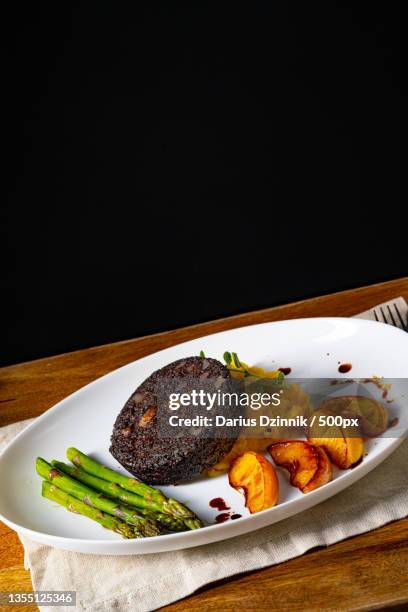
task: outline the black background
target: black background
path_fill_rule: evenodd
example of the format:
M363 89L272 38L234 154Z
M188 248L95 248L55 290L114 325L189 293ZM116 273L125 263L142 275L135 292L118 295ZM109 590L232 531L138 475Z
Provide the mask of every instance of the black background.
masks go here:
M38 3L14 4L13 14L3 15L3 151L5 155L1 219L3 320L2 363L10 363L158 331L248 310L406 275L406 196L407 98L405 21L394 4L351 3L170 3Z

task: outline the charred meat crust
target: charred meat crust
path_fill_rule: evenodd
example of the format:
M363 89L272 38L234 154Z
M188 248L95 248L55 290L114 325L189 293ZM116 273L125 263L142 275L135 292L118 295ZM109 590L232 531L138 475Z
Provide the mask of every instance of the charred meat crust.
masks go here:
M128 400L116 419L111 438L110 452L127 470L138 478L152 484L163 485L192 480L221 459L232 447L239 434L238 430L228 432L228 437L221 437L217 431L216 437L211 437L207 429L198 427L175 437L173 428L169 427L168 435L159 414L169 415L168 408L168 391L169 380L173 391L185 392L200 380L207 390L232 392L233 382L227 368L217 360L209 358L189 357L171 363L151 374L136 390ZM236 416L236 408L215 405L211 412L211 418L220 413L226 416ZM196 407L179 407L177 414L181 417L191 417L198 414Z

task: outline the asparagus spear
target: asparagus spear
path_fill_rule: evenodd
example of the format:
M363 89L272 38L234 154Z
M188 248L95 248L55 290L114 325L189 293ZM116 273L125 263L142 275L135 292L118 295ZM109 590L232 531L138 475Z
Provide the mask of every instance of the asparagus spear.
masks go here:
M116 502L103 496L97 492L60 471L38 456L36 463L36 470L38 474L55 485L60 489L88 505L122 519L127 523L135 527L142 536L148 537L160 534L161 530L157 521L142 516L133 508L119 504Z
M155 510L152 511L152 505L149 506L148 502L143 498L122 488L115 483L109 482L85 472L79 468L71 466L65 463L53 460L52 465L61 471L69 475L79 481L86 484L94 489L102 492L109 497L120 500L130 506L136 507L139 513L145 516L156 518L162 526L171 531L183 531L187 528L194 529L201 527L201 522L197 519L181 519L168 514L164 514Z
M103 479L117 484L124 489L143 497L150 502L153 501L160 507L160 512L184 519L193 519L199 522L199 526L203 525L191 510L176 500L166 497L163 493L136 479L125 476L100 464L75 448L69 448L67 451L67 457L74 465L81 468L88 473Z
M156 501L160 504L166 499L162 492L134 478L125 476L100 464L82 452L75 448L68 448L66 453L67 457L73 464L87 472L110 482L116 483L125 489L143 497L149 502ZM189 512L187 516L192 515Z
M97 522L106 528L118 533L123 537L130 539L143 537L135 526L128 525L119 519L90 506L80 501L63 491L53 484L47 481L43 481L42 486L42 496L63 506L70 511L87 517Z

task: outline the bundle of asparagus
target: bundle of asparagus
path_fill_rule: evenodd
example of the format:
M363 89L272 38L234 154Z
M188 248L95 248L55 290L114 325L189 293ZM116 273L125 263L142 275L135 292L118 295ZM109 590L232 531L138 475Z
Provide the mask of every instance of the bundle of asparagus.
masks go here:
M74 465L70 465L54 460L51 464L39 457L36 461L36 471L44 479L42 491L43 496L65 507L69 510L84 515L127 538L136 538L152 536L171 531L183 531L187 529L198 529L204 525L190 509L176 500L166 497L163 493L136 479L125 476L100 464L75 448L68 448L67 457Z

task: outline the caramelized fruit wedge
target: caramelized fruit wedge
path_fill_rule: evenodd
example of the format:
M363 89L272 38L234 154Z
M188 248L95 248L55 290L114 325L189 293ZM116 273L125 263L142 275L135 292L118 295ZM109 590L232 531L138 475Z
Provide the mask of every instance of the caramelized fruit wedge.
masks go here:
M239 437L230 452L222 457L218 463L207 470L206 474L211 477L218 476L227 472L231 466L232 462L245 452L253 451L259 453L264 453L271 444L282 440L274 438L251 438Z
M331 481L333 476L332 465L328 456L323 447L316 446L315 448L317 453L319 457L318 464L318 469L317 471L311 480L302 490L303 493L308 493Z
M292 485L298 487L301 491L312 480L318 471L319 463L319 456L317 450L310 444L304 441L295 441L282 442L271 445L268 449L274 461L278 466L286 468L290 474L290 481Z
M352 427L344 428L336 425L324 426L319 426L319 415L328 416L334 414L329 411L321 409L312 414L316 415L315 424L309 428L308 439L309 443L315 446L323 447L335 465L342 469L347 469L360 461L364 453L364 443L362 438L356 434L359 431Z
M363 436L372 437L380 436L388 427L388 413L385 407L379 402L371 398L363 396L339 396L341 397L330 398L321 404L320 409L327 410L336 415L340 415L347 417L358 418L360 431Z
M229 469L229 483L233 488L244 491L246 501L246 505L251 513L255 513L273 506L278 502L279 490L279 485L275 470L269 461L268 461L261 455L253 451L249 451L236 458Z

